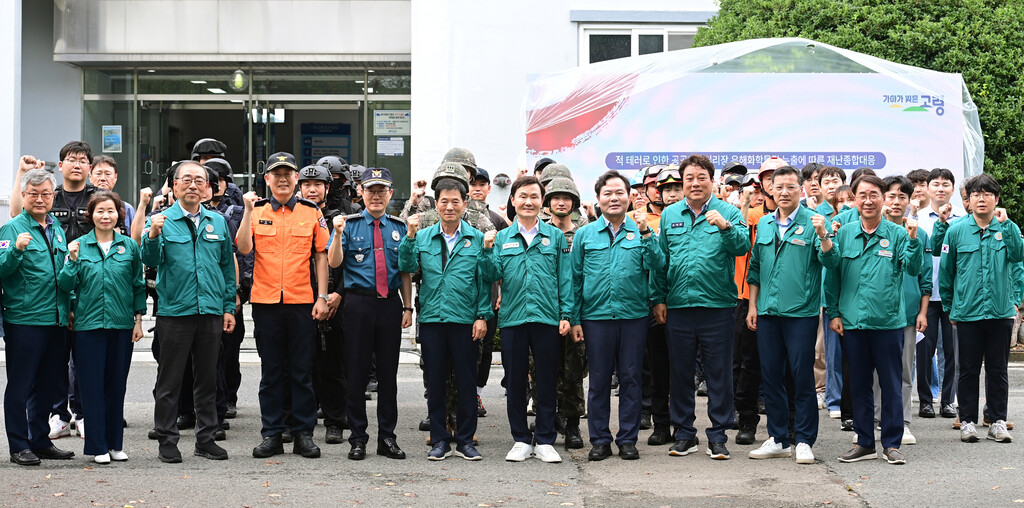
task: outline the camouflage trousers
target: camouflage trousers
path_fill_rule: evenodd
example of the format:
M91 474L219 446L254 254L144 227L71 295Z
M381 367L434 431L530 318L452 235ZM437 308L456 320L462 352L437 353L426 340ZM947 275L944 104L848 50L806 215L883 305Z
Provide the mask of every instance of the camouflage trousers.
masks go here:
M560 336L562 344L561 351L561 359L557 384L557 399L558 415L564 418L582 418L586 413L586 401L583 386L583 380L588 374L587 356L584 342L575 342L570 335ZM535 369L531 351L530 360L530 389L531 397L536 401Z

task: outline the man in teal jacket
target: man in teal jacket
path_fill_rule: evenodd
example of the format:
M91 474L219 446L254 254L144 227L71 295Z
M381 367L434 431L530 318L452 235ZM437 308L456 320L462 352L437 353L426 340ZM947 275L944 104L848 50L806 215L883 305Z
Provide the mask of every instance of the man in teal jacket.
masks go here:
M612 373L617 373L619 381L619 425L615 439L621 459L638 460L639 454L635 445L640 427L642 390L641 385L644 348L647 340L648 294L647 271L657 267L660 254L642 209L636 211L634 216L639 222L626 216L630 188L628 179L615 171L609 171L598 178L595 188L603 218L579 228L575 235L572 253L573 290L576 306L573 321L573 339L578 342L586 341L586 353L590 371L588 428L592 448L588 460L602 460L611 455L612 435L609 430L611 379Z
M707 452L711 458L719 460L729 459L725 430L731 427L734 417L732 362L734 345L734 313L738 291L734 278L735 258L745 254L750 247L749 231L737 208L712 195L714 167L705 155L692 155L680 162L685 199L665 209L661 215L659 245L665 260L659 269L651 271L651 301L657 321L666 323L667 342L673 368L670 373L670 418L675 431L675 443L670 449L670 455L680 456L695 452L699 443L695 427L695 394L694 375L697 347L700 346L708 385L708 412L712 425L706 432L709 441Z
M195 455L218 460L227 459L227 453L214 443L214 432L219 429L216 407L216 372L222 332L231 332L234 327L236 280L235 264L230 233L224 217L202 207L201 202L209 184L207 170L197 163L189 161L179 165L173 179L173 190L177 202L162 213L149 218L143 235L142 260L146 265L157 268L156 288L160 304L157 314L156 331L160 341L160 354L154 396L154 427L159 443L159 460L175 464L182 461L177 445L179 434L176 424L178 401L185 363L191 356L195 375L193 390L197 425Z
M66 345L65 331L68 323L69 298L57 285L57 276L65 261L67 248L64 231L49 213L53 205L55 182L53 175L42 169L30 169L22 177L20 183L24 210L0 228L0 275L4 296L4 307L7 384L4 401L4 415L11 462L21 465L39 465L41 459L70 459L75 453L58 449L50 443L48 418L53 402L60 398L56 375L67 368L62 360Z
M978 422L979 374L983 362L986 374L986 398L991 425L987 437L998 442L1010 442L1012 438L1006 427L1008 391L1007 368L1013 320L1022 298L1016 275L1016 265L1024 260L1024 244L1019 227L1008 219L1005 209L997 208L1002 187L989 175L982 174L968 180L965 185L972 211L971 215L956 221L946 229L942 242L939 275L939 289L944 309L959 332L958 346L960 375L957 389L962 442L975 442L979 439L975 427ZM945 227L937 223L934 232L937 237Z
M839 229L836 238L841 258L837 268L827 270L825 283L827 314L832 317L830 329L843 336L843 355L848 358L853 409L853 426L859 438L853 448L838 458L843 463L878 458L875 449L872 384L876 371L882 396L881 439L886 460L892 464L905 464L905 459L900 449L903 431L901 383L902 365L903 328L906 322L902 292L903 274L918 275L922 265L923 248L917 236L917 222L908 217L902 226L883 219L882 210L886 188L884 182L875 175L866 175L855 181L853 187L860 219Z
M519 462L535 455L544 462L560 462L561 458L553 446L557 434L554 427L560 336L569 333L573 308L571 271L568 246L562 231L538 220L544 196L543 188L535 177L525 176L516 180L511 189L512 202L516 212L516 219L511 226L498 233L491 231L485 234L480 268L487 283L502 280L502 300L499 312L499 325L502 335L502 362L506 372L508 418L515 443L505 460ZM531 350L534 358L537 383L536 432L529 431L526 420L529 356Z
M468 190L462 182L448 178L437 182L434 188L436 207L441 221L419 232L419 213L407 219L408 231L399 248L399 270L408 273L422 272L419 298L420 306L420 339L427 377L428 406L432 448L427 456L429 460L442 460L451 455L451 442L455 441L455 453L466 460L479 460L483 458L472 443L477 425L476 394L476 364L479 353L479 341L486 333L486 323L492 314L489 285L480 274L478 262L484 235L462 219L468 200ZM456 388L456 435L452 436L447 429L447 383L449 368L453 369Z
M789 401L794 400L794 429L797 463L812 464L815 460L812 449L818 433L818 417L813 370L814 352L820 307L821 276L823 267L834 267L838 260L833 243L829 237L825 218L800 205L801 175L794 167L784 166L774 171L772 193L779 208L759 221L747 277L750 290L750 305L746 319L747 327L757 332L757 337L769 437L759 449L751 451L748 456L753 459L781 458L791 456ZM788 394L785 380L788 369L792 374L792 393Z

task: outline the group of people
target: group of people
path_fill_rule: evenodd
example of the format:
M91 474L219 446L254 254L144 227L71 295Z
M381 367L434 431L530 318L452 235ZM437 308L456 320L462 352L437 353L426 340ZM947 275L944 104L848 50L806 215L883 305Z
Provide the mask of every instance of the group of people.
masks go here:
M259 387L262 440L251 453L261 459L284 453L286 441L304 458L321 456L312 436L321 412L327 444L341 443L348 428L349 460L363 460L369 440L365 390L376 379L377 455L405 459L397 440L397 376L402 329L417 326L427 400L428 460L482 459L475 437L497 333L513 445L505 460L562 461L553 444L562 433L566 449L584 448L579 420L586 415L592 461L609 458L638 459L639 430L654 427L647 443L681 457L698 451L696 393L708 395L707 453L713 459L729 459L726 431L735 428L737 444L754 444L762 404L769 438L747 455L753 459L795 457L796 463L813 463L819 409L826 408L855 434L855 445L838 459L844 463L877 458L875 424L879 424L883 457L891 464L905 463L900 445L915 442L909 428L915 355L921 417L933 417L932 358L942 342L942 416L957 415L962 441L977 442L979 373L985 363L987 438L1008 443L1006 372L1013 320L1024 294L1024 236L999 205L1000 185L985 173L963 184L965 212L951 207L955 176L946 168L880 178L867 168L857 169L847 188L844 170L812 163L798 171L776 156L765 160L754 178L743 164L727 164L718 180L709 158L696 154L669 165L643 168L632 178L610 170L594 182L595 204L584 203L569 168L546 157L512 183L508 206L494 211L486 203L491 179L465 148L449 150L426 190L408 201L399 216L387 214L395 188L388 168L357 168L334 156L300 168L291 153L276 153L266 161L261 197L233 185L223 143L207 138L195 144L192 160L174 164L160 190L143 189L137 210L113 193L117 165L82 142L70 142L60 152L61 187L33 156L22 156L10 221L0 229L0 266L8 373L4 415L13 463L27 465L74 456L50 441L69 433L72 412L88 454L98 463L127 460L123 442L123 405L133 343L141 338L149 283L156 319L154 353L158 361L152 437L162 462L180 463L179 430L195 426L195 455L221 461L229 456L219 444L236 413L243 304L250 303L262 372ZM619 422L613 436L610 405L617 384ZM852 195L853 207L843 205L841 194Z

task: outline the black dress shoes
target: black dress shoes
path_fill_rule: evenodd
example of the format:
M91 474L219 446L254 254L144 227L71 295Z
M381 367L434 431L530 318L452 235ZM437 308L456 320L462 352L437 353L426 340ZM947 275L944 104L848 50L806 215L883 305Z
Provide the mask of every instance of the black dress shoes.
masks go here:
M611 456L612 452L609 444L594 444L591 450L588 454L588 461L600 461L605 459Z
M15 453L10 454L10 462L13 463L24 466L40 465L41 461L30 449L26 449Z
M159 445L158 457L161 462L168 463L182 463L182 457L180 452L175 443L164 442Z
M352 444L350 452L348 454L348 459L353 460L361 460L365 459L366 453L366 443L361 441Z
M325 442L328 444L341 444L343 441L343 432L341 427L332 425L327 427L325 433Z
M321 449L313 442L311 433L307 431L308 432L301 432L294 437L293 453L300 455L306 458L319 458L321 455Z
M252 454L254 458L265 458L284 453L282 440L280 435L265 437L264 441L259 445L254 448Z
M394 438L386 438L378 440L377 454L383 456L393 459L405 459L406 455L404 451L401 450Z
M67 460L72 458L75 456L74 452L59 449L54 446L49 446L51 447L36 450L32 450L32 452L37 458L53 460Z
M176 419L176 424L179 430L188 429L194 428L196 423L195 416L181 415Z
M635 460L639 459L639 453L634 443L623 443L619 445L619 456L624 460Z
M923 418L935 418L936 414L932 404L928 404L922 403L919 410L919 416Z

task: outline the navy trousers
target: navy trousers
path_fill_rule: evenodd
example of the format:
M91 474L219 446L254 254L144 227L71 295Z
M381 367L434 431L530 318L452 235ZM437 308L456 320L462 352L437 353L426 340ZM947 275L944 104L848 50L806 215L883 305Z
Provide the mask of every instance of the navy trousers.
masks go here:
M48 421L53 402L60 397L57 378L66 374L67 364L62 362L66 345L65 327L18 325L7 322L5 326L5 339L7 382L4 400L4 409L6 432L11 454L27 449L40 450L52 446L48 437L49 429Z
M979 379L982 362L985 368L985 389L988 415L991 421L1006 420L1008 399L1008 380L1007 369L1013 319L992 319L957 323L960 370L958 382L959 412L961 422L978 423L979 387Z
M928 306L927 315L928 325L924 333L925 337L916 344L918 361L917 365L918 395L921 404L933 404L932 383L932 359L935 354L940 338L939 334L941 329L941 342L944 355L944 365L938 365L943 370L940 400L940 409L956 400L958 383L957 374L957 340L948 314L942 310L942 301L931 301Z
M84 419L85 415L80 396L80 387L77 376L77 355L74 347L76 332L66 329L66 343L61 361L63 366L62 371L66 373L57 379L59 393L53 404L51 415L59 415L62 421L69 422L73 416L77 419Z
M619 383L619 428L614 439L618 445L637 442L641 416L642 388L641 384L644 352L648 328L648 317L629 320L584 320L582 324L589 368L590 380L587 400L589 437L592 444L611 444L612 437L609 427L611 387L611 375L617 372Z
M293 434L312 431L317 423L316 404L312 383L312 372L315 338L315 327L311 316L312 304L254 304L252 305L257 347L261 360L261 379L259 391L262 425L261 434L264 438L282 434L289 424ZM285 411L285 397L290 397L290 418Z
M397 424L397 375L401 341L402 301L395 289L388 298L380 298L348 292L343 300L344 344L347 378L346 408L350 434L349 443L368 442L366 404L364 395L373 365L378 381L377 406L378 439L395 438L394 430Z
M553 444L557 435L554 424L561 339L557 326L537 323L529 323L501 329L502 339L501 355L507 382L507 410L511 433L516 442L543 444ZM527 422L527 411L529 359L531 350L534 358L537 396L535 400L536 422L535 432L530 431Z
M654 322L652 318L648 318L648 328L644 362L643 389L644 393L642 401L643 412L651 414L655 425L670 426L669 411L669 389L670 379L669 358L665 334L665 325Z
M852 402L854 430L858 437L857 445L872 449L875 447L874 430L874 405L873 384L876 371L881 395L881 443L884 448L900 448L903 432L902 383L902 370L903 328L888 330L863 330L845 329L842 344L844 357L848 359L850 388Z
M708 388L708 413L712 426L705 431L709 442L725 443L727 439L725 431L731 427L734 419L733 380L734 308L695 308L668 309L666 327L667 342L671 365L670 378L670 417L677 442L695 438L695 387L694 378L698 345L700 346L705 376Z
M427 399L431 439L432 443L455 441L458 445L471 444L477 427L476 387L477 375L477 365L480 343L472 339L472 324L438 323L420 323L420 340L427 378ZM447 430L447 384L449 368L453 371L456 391L456 432L454 437Z
M82 407L89 413L89 431L85 436L84 455L100 455L112 450L123 450L123 423L124 401L133 348L132 330L97 329L77 332L75 345L78 362L77 377L80 386Z
M797 442L814 446L818 430L818 411L816 399L814 373L814 353L818 323L818 317L795 318L760 315L757 320L757 337L760 360L761 383L764 393L767 417L768 434L785 447L790 446L790 400L794 401L794 435ZM791 373L792 384L786 383L787 365Z

